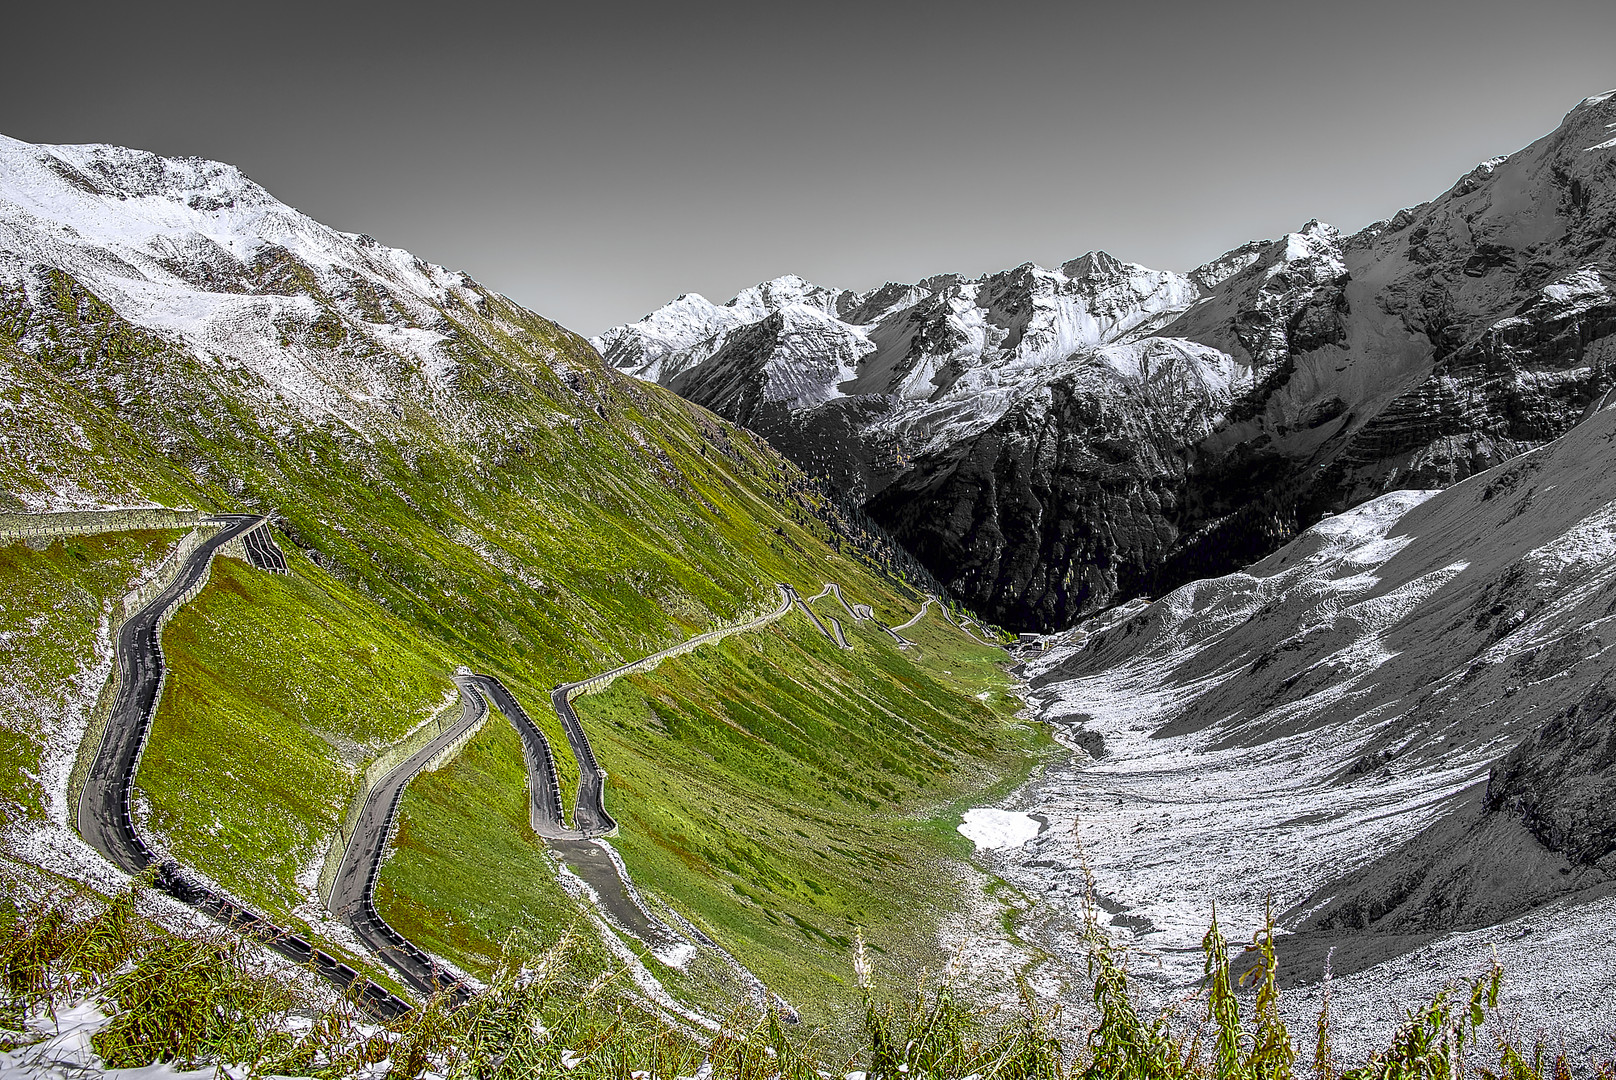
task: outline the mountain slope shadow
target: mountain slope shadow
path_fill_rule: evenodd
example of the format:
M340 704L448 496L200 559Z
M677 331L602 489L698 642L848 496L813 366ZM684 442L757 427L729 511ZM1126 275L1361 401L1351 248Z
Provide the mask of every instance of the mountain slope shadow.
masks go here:
M1486 784L1478 783L1451 799L1452 809L1404 844L1369 865L1321 887L1282 916L1282 922L1295 925L1295 933L1285 939L1281 955L1281 979L1293 985L1317 981L1327 956L1336 975L1352 974L1411 951L1444 934L1496 926L1555 900L1582 904L1616 892L1616 877L1600 866L1576 863L1542 843L1516 816L1490 808Z

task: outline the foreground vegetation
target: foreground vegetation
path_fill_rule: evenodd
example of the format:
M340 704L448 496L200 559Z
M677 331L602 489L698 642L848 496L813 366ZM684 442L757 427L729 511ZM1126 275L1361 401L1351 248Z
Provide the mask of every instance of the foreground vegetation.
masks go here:
M1248 950L1258 962L1237 979L1228 944L1214 919L1203 944L1207 976L1197 1002L1149 1019L1129 990L1124 960L1090 922L1091 969L1098 1022L1076 1046L1055 1036L1054 1013L1041 1011L1026 992L1018 1010L975 1008L946 981L905 991L884 989L859 937L850 960L863 999L852 1054L832 1052L823 1031L793 1029L776 1014L737 1007L711 1031L660 1013L638 996L624 971L579 933L546 934L527 927L511 935L489 988L455 1011L436 999L393 1023L376 1024L299 969L264 964L245 944L221 932L176 934L158 923L138 882L130 891L106 899L73 885L0 910L0 1063L22 1064L47 1036L57 1010L93 1001L107 1016L90 1043L107 1067L231 1065L235 1075L273 1075L492 1078L566 1075L585 1080L667 1080L694 1075L752 1080L812 1080L849 1075L856 1080L1289 1080L1309 1075L1319 1080L1560 1080L1576 1073L1616 1078L1611 1062L1575 1062L1492 1036L1502 973L1498 968L1448 988L1408 1015L1389 1047L1346 1069L1333 1053L1328 1002L1307 1038L1293 1037L1280 1020L1272 924L1256 933Z

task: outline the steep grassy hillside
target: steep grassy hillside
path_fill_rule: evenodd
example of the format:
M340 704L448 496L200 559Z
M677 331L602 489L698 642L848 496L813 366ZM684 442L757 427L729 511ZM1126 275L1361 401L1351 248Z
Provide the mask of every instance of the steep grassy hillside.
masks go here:
M938 964L934 931L941 912L958 905L960 879L946 862L971 850L956 832L956 801L1023 772L1037 744L1034 731L1009 717L1020 703L1006 694L997 654L952 629L919 652L900 650L879 630L847 621L852 651L838 649L798 613L761 630L731 637L579 700L578 709L610 778L607 801L622 830L615 844L638 882L651 887L779 990L817 1015L854 997L848 961L856 928L901 969ZM385 914L396 925L469 965L493 958L497 931L520 922L530 901L512 882L547 878L543 848L517 826L527 819L519 772L498 776L494 747L513 738L502 730L486 732L473 753L409 789L398 857L388 866ZM496 896L481 881L486 875L504 883ZM527 703L536 715L543 697Z
M353 793L361 765L444 703L449 673L460 663L501 676L564 747L545 700L549 688L773 606L777 579L811 591L831 579L896 622L920 606L919 594L880 571L892 554L760 441L661 390L609 372L583 341L494 295L443 315L448 386L315 421L252 365L204 355L130 323L65 273L44 270L4 291L0 374L13 414L28 418L0 440L0 480L13 504L146 500L273 513L293 561L292 579L275 579L224 560L203 596L175 619L164 642L174 671L138 782L142 814L176 853L235 892L285 918L314 902L318 861ZM834 650L798 617L694 655L582 705L625 827L619 844L644 888L663 893L759 968L808 996L826 971L844 972L846 939L858 923L913 958L929 950L930 918L896 919L944 896L951 877L933 860L950 845L950 825L924 822L953 800L1026 768L1028 734L1006 721L1002 675L956 631L910 656L848 623L858 650ZM552 930L574 910L526 826L524 778L518 743L497 714L454 766L422 779L407 800L398 856L384 872L382 906L409 933L474 969L486 969L512 927L531 919ZM739 805L759 807L742 828L732 820ZM573 764L558 753L569 800Z
M109 669L111 627L121 611L123 595L154 573L180 540L178 532L144 531L73 538L37 548L18 543L0 547L0 826L14 842L43 827L50 820L65 821L68 773Z
M136 813L182 862L214 873L239 896L284 921L296 904L308 899L331 836L356 789L364 763L457 698L446 674L452 669L441 646L401 625L305 559L294 558L290 577L262 573L235 559L217 559L208 588L172 620L163 639L171 671L137 779Z

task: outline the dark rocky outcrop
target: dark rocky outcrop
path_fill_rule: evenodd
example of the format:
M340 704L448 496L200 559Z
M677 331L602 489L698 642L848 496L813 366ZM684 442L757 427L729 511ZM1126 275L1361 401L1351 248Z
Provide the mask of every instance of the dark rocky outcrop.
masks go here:
M1603 682L1589 689L1582 698L1557 714L1506 756L1492 772L1486 788L1487 810L1519 820L1544 846L1578 865L1598 864L1616 850L1616 698Z

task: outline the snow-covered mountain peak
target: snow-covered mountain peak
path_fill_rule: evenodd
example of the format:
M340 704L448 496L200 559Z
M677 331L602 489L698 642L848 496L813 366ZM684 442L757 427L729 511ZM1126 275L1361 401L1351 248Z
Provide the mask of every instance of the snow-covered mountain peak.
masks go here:
M1112 279L1124 273L1126 269L1143 269L1134 264L1124 262L1102 250L1095 250L1061 264L1060 271L1069 279Z
M153 197L193 203L204 202L210 197L224 201L242 200L259 205L274 203L273 197L233 165L196 157L167 158L148 151L103 144L38 145L0 136L0 154L10 159L9 166L15 170L19 161L30 161L49 170L87 194L128 198Z
M1316 278L1337 277L1346 272L1343 256L1343 239L1336 227L1314 220L1310 221L1299 231L1284 236L1283 268L1289 270L1303 264ZM1270 275L1281 271L1281 265L1277 265L1269 270Z
M1222 282L1247 269L1261 259L1271 242L1266 240L1256 240L1248 242L1221 255L1190 272L1189 277L1203 292L1209 292Z
M744 290L724 305L755 319L764 317L788 305L799 304L833 314L837 300L845 294L845 290L828 289L814 284L796 275L784 275Z
M610 364L636 377L667 384L691 367L719 351L730 331L762 321L787 307L802 306L830 316L853 295L843 290L826 289L796 275L785 275L747 288L722 305L715 304L699 293L685 293L630 325L615 327L590 340Z
M264 382L267 400L282 400L306 415L364 427L379 415L369 405L405 397L430 403L450 390L454 365L444 348L444 308L479 309L489 295L470 279L364 237L332 230L279 201L233 166L200 158L168 158L144 151L105 145L38 146L7 138L0 146L0 290L38 290L42 271L65 273L113 308L122 319L175 341L196 355L249 370Z

